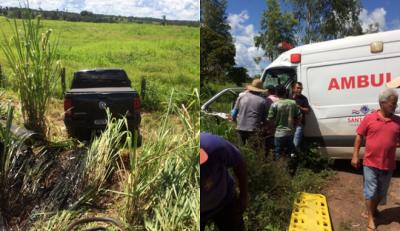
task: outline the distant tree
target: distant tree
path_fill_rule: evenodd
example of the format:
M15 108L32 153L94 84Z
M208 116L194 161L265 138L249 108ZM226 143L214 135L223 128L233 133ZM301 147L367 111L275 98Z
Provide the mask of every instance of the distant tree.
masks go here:
M223 81L227 80L226 75L231 67L235 64L234 60L235 52L235 48L233 43L227 43L226 38L219 34L218 34L207 27L201 27L201 52L200 56L201 68L201 85L209 81Z
M82 16L93 16L93 13L89 11L83 10L85 11L81 11L80 14Z
M162 25L166 25L166 16L164 14L163 17Z
M365 32L367 34L375 33L379 32L380 28L380 24L377 22L373 23L372 23L368 25L368 27Z
M267 0L267 4L268 8L264 12L261 21L261 33L254 38L256 46L261 48L265 51L265 55L271 60L275 59L281 52L278 47L278 43L285 41L292 44L295 44L295 26L298 24L292 13L282 13L279 4L277 0Z
M324 40L342 38L346 36L354 35L358 35L362 34L362 30L359 19L359 15L361 10L361 5L360 0L330 0L331 4L331 9L326 11L327 13L326 18L322 25L321 32L323 35Z
M242 86L243 83L247 82L247 80L249 77L247 69L243 67L233 67L229 70L229 74L228 75L230 80L234 82L237 86Z
M261 75L259 74L257 74L252 77L253 79L257 79L261 78Z
M361 8L360 0L289 0L293 7L293 10L295 17L299 22L298 27L299 35L302 37L301 42L307 44L311 42L322 41L339 38L351 35L357 35L363 33L358 18Z
M103 22L111 23L122 22L148 23L161 24L164 19L165 24L178 25L194 26L198 27L200 25L199 21L168 20L166 18L162 19L146 17L144 18L126 17L122 16L110 15L95 14L92 12L85 10L79 13L75 13L69 12L65 8L63 12L58 9L54 11L47 11L40 8L37 10L33 9L29 9L29 12L34 16L41 15L43 19L48 19L72 21ZM9 18L26 18L25 12L28 8L8 7L0 7L0 15L3 15Z
M13 9L9 9L7 13L7 17L10 18L21 18L22 14L20 9L18 8L11 8Z
M235 64L234 58L235 56L235 47L233 43L232 37L229 31L230 27L227 21L227 17L225 12L227 3L227 0L201 0L201 25L200 29L201 35L201 52L200 56L201 74L200 80L201 86L209 80L216 81L223 81L227 79L226 76L231 67Z
M253 61L257 64L259 64L261 62L262 58L263 57L257 56L259 57L253 57Z
M231 29L227 21L226 9L227 5L227 0L201 0L201 7L202 9L201 14L202 12L201 19L202 23L215 32L227 38L231 39L231 35L229 31Z

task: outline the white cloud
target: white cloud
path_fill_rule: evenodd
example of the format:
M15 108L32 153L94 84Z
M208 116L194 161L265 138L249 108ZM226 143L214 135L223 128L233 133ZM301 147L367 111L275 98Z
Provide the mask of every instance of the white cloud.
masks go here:
M263 50L255 47L254 41L254 37L256 33L252 24L246 24L246 22L249 18L247 11L243 11L238 14L230 14L228 17L228 22L231 27L231 33L233 37L236 50L236 54L235 58L236 66L245 67L248 71L249 76L253 76L257 74L261 74L262 70L266 67L268 60L265 58ZM261 61L258 65L254 60L254 58L258 58L262 57Z
M359 18L362 28L364 32L368 30L371 24L374 29L381 31L382 31L386 29L386 20L385 18L386 12L384 8L377 8L372 11L372 13L368 14L368 10L364 9L362 9L360 13ZM379 25L377 29L375 25Z
M101 14L106 14L141 17L150 17L161 18L165 15L167 19L176 20L199 20L200 16L200 0L30 0L29 3L31 8L41 8L47 10L67 10L70 12L79 12L83 10L86 10ZM0 5L3 6L20 6L20 0L1 0Z

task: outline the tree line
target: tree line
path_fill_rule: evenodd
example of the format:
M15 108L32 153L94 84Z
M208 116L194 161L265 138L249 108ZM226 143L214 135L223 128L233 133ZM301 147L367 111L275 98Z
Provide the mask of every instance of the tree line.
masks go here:
M200 23L201 21L200 28L201 50L200 59L201 69L200 84L202 88L210 81L215 81L219 82L232 81L239 85L247 80L248 76L246 68L235 66L235 56L236 52L232 37L229 31L230 27L227 21L226 9L227 5L227 0L201 0Z
M111 23L118 23L122 22L131 23L146 23L168 25L177 25L199 27L199 21L177 20L168 20L165 16L161 19L149 17L120 16L112 15L96 14L90 11L85 10L78 13L55 10L56 11L51 11L40 9L32 9L13 7L4 7L0 6L0 16L4 16L10 18L16 18L20 19L26 17L26 11L30 11L33 16L41 15L42 18L52 20L60 20L76 22L80 22Z
M253 38L256 47L261 48L265 51L264 55L268 60L272 61L285 50L277 44L285 42L294 46L329 40L358 35L365 33L373 33L379 31L379 25L371 25L369 30L363 31L360 24L359 17L362 7L360 0L265 0L267 7L263 12L260 23L260 32ZM226 9L228 2L227 0L201 0L201 14L200 19L201 41L201 87L209 81L220 82L224 82L230 80L238 84L245 82L247 77L247 71L246 69L235 66L235 48L233 39L230 33L230 27L227 21ZM259 61L262 57L255 57L255 62Z

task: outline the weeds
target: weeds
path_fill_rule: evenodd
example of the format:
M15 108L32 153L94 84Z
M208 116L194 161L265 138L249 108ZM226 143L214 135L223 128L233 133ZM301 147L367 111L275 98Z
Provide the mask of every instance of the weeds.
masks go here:
M199 167L197 158L199 145L199 121L197 112L191 112L191 107L197 107L199 103L198 94L196 90L193 94L197 98L186 106L179 106L173 102L173 95L170 99L168 108L162 119L160 128L155 131L155 135L158 139L153 143L144 143L140 156L131 147L130 164L130 172L126 182L126 205L123 211L126 223L132 225L142 225L148 230L199 230ZM183 127L182 129L176 129L176 125L169 123L169 115L172 113L177 114Z
M21 108L25 127L45 136L46 132L46 123L44 117L46 113L50 97L53 93L55 86L56 80L60 67L60 62L57 56L57 43L53 44L50 40L52 30L50 29L41 34L41 22L39 17L34 21L28 11L28 17L21 20L23 26L18 26L16 18L10 25L12 29L12 35L10 40L3 30L4 45L1 46L9 66L11 68L13 81L18 92L21 104Z
M112 117L108 108L107 111L107 128L99 137L95 137L91 143L83 162L82 171L83 169L82 176L83 196L77 201L73 207L75 207L83 203L90 202L91 199L96 197L112 174L116 167L116 161L118 158L118 153L124 138L130 139L130 135L127 131L123 131L128 127L126 118L122 119L117 119Z
M4 125L0 123L0 136L2 143L0 143L1 148L0 169L0 198L1 204L5 206L0 209L3 211L7 208L7 190L6 190L9 186L10 182L9 181L9 174L11 170L11 164L15 154L16 150L12 148L14 141L10 130L12 122L13 114L13 107L9 105L8 107L6 124Z
M47 231L54 230L64 230L73 219L78 216L80 211L63 210L53 214L55 213L49 213L35 214L35 216L40 216L40 218L41 222L38 222L33 225L30 229L31 230L43 230Z
M302 191L317 193L321 190L326 178L330 176L330 171L321 169L327 165L318 166L325 162L325 158L320 156L317 152L315 146L308 146L303 155L299 160L299 167L295 175L292 177L287 170L287 162L283 158L278 161L273 161L265 157L264 150L260 149L257 150L253 148L254 144L249 143L248 145L238 145L239 148L246 161L249 178L249 185L250 203L244 215L245 222L248 230L285 230L288 226L292 209L292 204L297 192ZM233 143L240 144L235 132L234 125L226 120L218 120L213 117L202 115L201 120L201 130L222 136Z
M0 148L1 148L0 153L1 157L0 158L0 208L2 212L8 212L10 203L11 196L9 190L14 182L14 176L12 176L14 162L15 162L17 154L21 149L23 142L25 138L20 139L14 138L11 132L11 127L13 116L13 108L10 104L8 105L6 122L4 125L0 122L0 141L1 139Z

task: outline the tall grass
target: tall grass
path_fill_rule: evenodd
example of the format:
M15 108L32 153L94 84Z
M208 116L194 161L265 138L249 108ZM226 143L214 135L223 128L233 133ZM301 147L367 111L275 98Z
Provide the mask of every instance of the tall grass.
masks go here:
M65 230L65 229L70 223L74 218L78 216L80 211L63 210L55 213L43 214L39 214L43 217L41 217L41 221L36 223L32 225L29 230L42 230L46 231L57 230Z
M92 204L96 206L106 191L110 192L110 186L116 187L116 183L111 176L117 168L121 148L128 148L130 152L130 160L126 180L120 183L125 187L125 191L112 199L116 207L124 207L117 219L123 220L127 227L151 230L199 230L199 167L198 163L199 131L200 124L198 111L191 108L199 108L198 92L194 91L192 98L197 98L186 105L177 105L171 96L168 109L162 117L159 128L155 129L149 138L153 142L145 142L140 150L136 150L135 134L120 131L126 127L126 121L108 118L107 129L98 137L93 140L86 150L82 147L60 155L39 150L39 155L26 155L16 161L12 161L11 172L19 172L18 182L22 185L13 187L14 191L20 189L21 193L11 194L7 187L2 187L5 201L10 200L16 205L36 206L22 209L29 215L29 220L24 220L24 224L13 226L28 230L56 230L78 217L78 213L86 213ZM9 219L20 214L15 212ZM17 152L18 148L12 147L13 152ZM14 202L16 198L20 200L20 204ZM69 209L62 212L56 212L62 209ZM1 206L8 206L5 202ZM18 208L12 205L11 209ZM179 123L175 122L178 117Z
M8 214L10 209L11 199L13 195L10 195L9 191L15 179L15 175L12 175L13 169L18 152L20 152L23 145L23 142L27 137L18 138L14 137L11 131L11 127L13 116L13 107L9 104L8 106L6 123L4 124L0 123L0 210L4 214Z
M250 202L248 207L244 215L245 222L248 230L266 230L271 231L286 230L288 226L292 209L292 204L297 192L304 191L316 193L320 192L325 181L330 175L330 170L310 169L305 167L316 166L312 163L320 163L316 153L312 150L306 150L304 155L307 155L313 151L313 158L304 157L300 159L299 168L294 176L291 176L287 170L287 164L286 160L274 161L271 159L266 159L263 149L255 150L251 144L245 145L241 145L235 131L233 123L201 114L201 130L209 132L221 136L230 141L238 146L245 160L248 169Z
M29 17L21 21L22 26L19 26L16 19L9 23L12 30L12 34L11 39L3 32L4 43L2 49L12 73L11 76L19 95L23 119L25 127L35 131L42 135L46 135L46 125L45 116L50 97L53 93L57 76L59 72L60 64L57 55L57 42L53 43L50 39L52 32L51 28L43 33L41 30L41 22L39 16L35 21Z
M11 165L13 157L15 154L16 150L12 148L14 142L11 131L10 132L12 121L13 111L13 107L9 105L8 107L6 124L4 125L0 123L0 136L1 140L0 147L1 145L0 155L1 153L0 162L0 202L6 206L7 206L7 199L6 193L9 186L9 174L11 170ZM3 205L1 209L4 209Z
M195 100L186 105L178 105L174 103L171 96L168 107L161 121L161 126L152 134L157 138L155 142L151 143L144 143L140 155L132 150L130 160L130 171L125 184L126 203L122 212L125 222L133 226L139 226L148 230L199 230L199 167L198 161L199 143L199 128L200 124L198 111L192 111L191 107L199 107L199 99L198 92L194 91ZM176 113L181 121L178 128L176 124L170 123L170 113Z
M107 127L99 137L95 137L91 143L83 161L82 170L82 178L83 196L77 201L73 207L75 207L83 203L90 202L91 199L96 198L100 190L104 188L105 184L117 166L117 162L119 151L124 142L124 138L131 139L131 134L127 131L123 131L128 127L126 118L122 119L116 119L111 116L111 112L107 108Z

